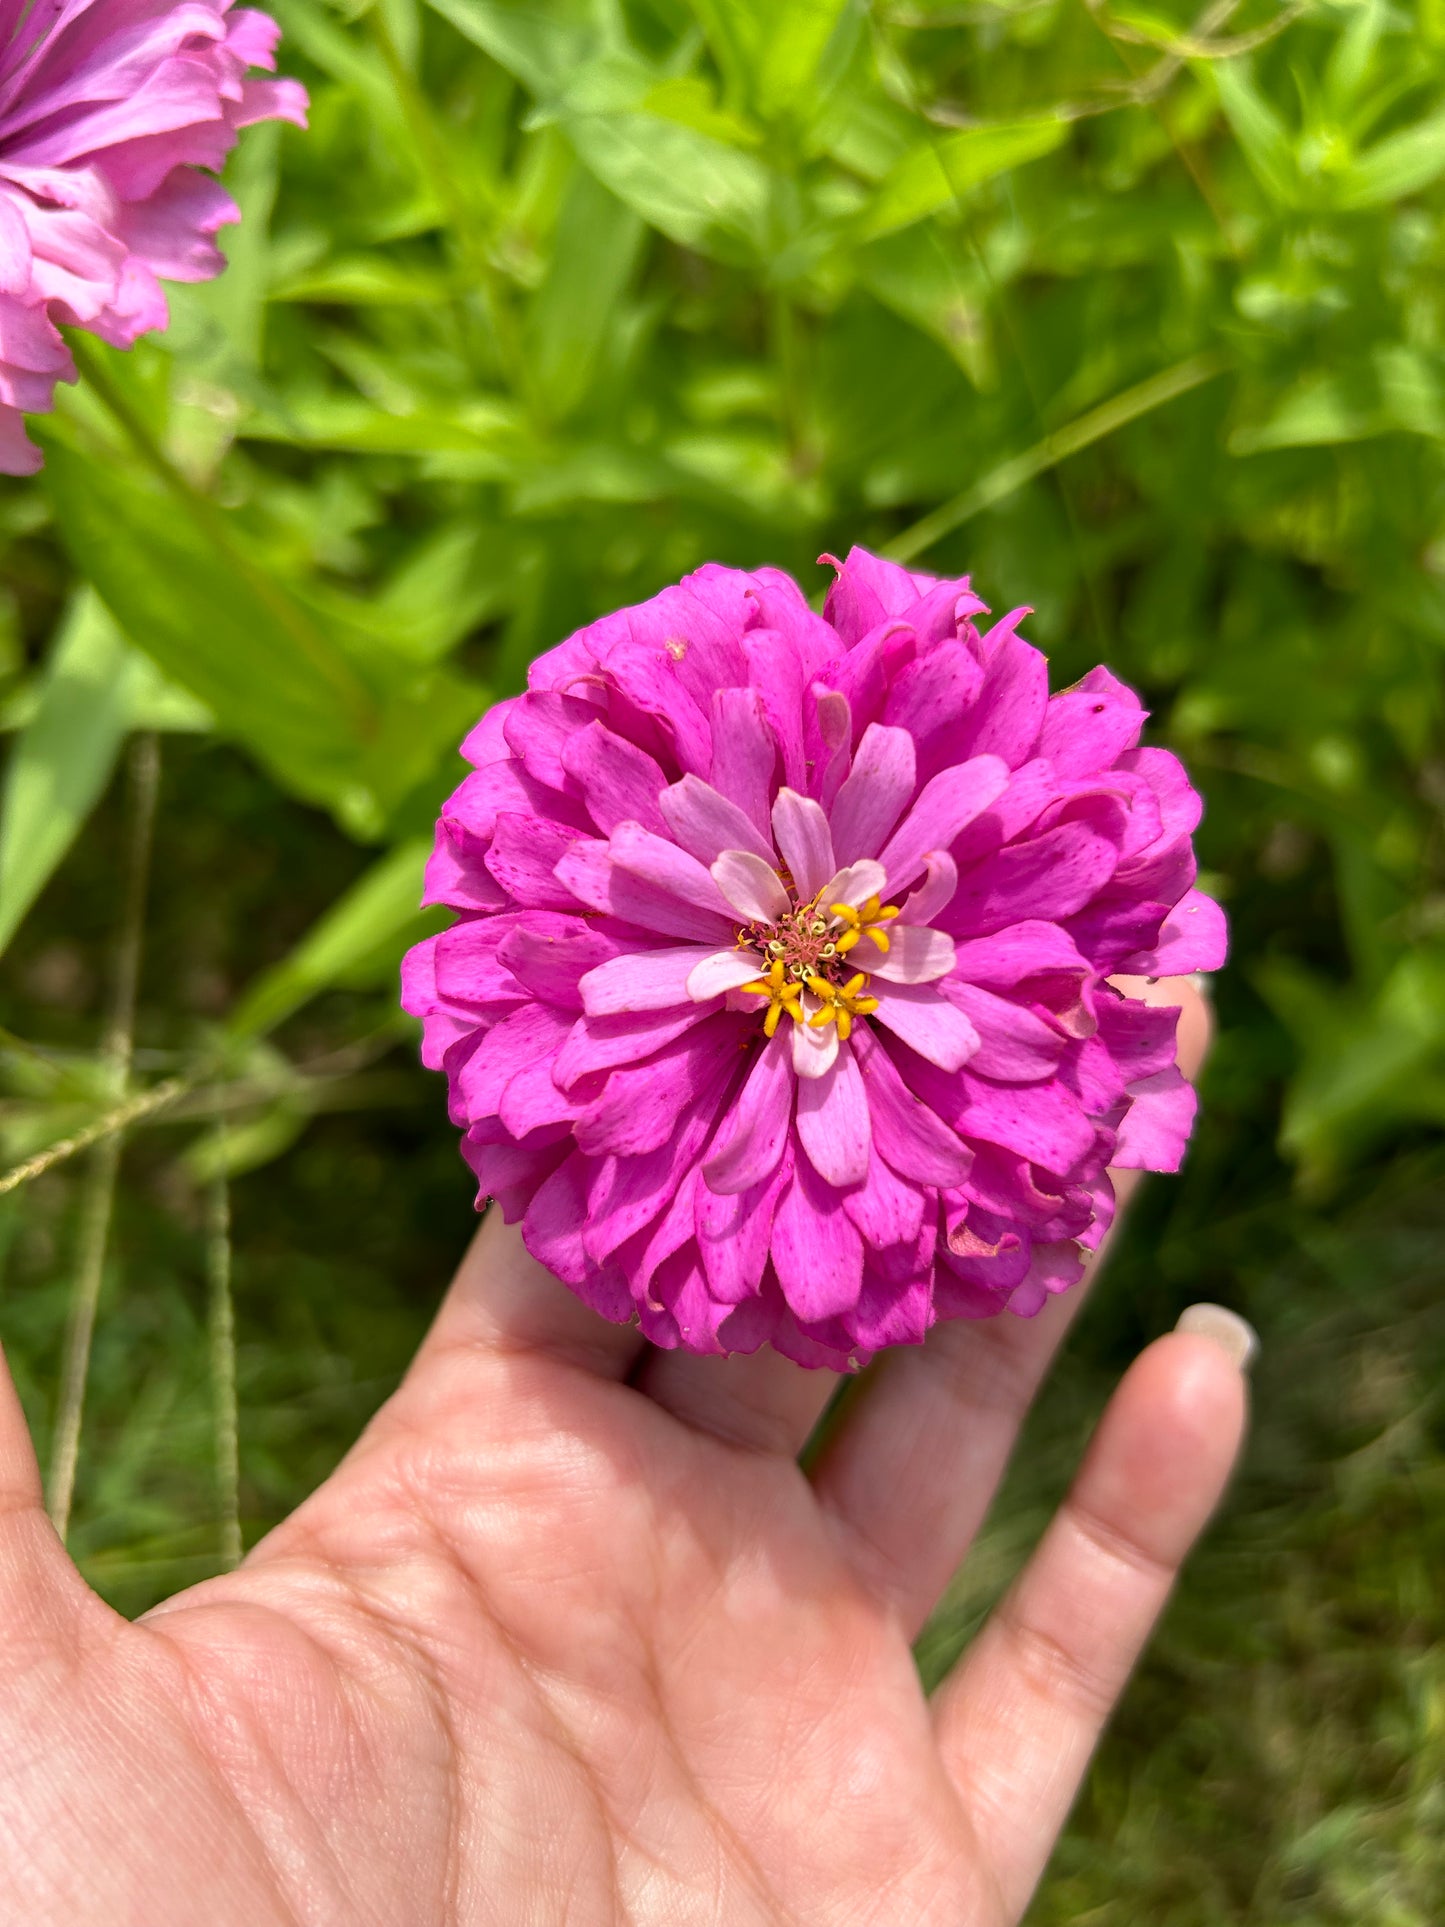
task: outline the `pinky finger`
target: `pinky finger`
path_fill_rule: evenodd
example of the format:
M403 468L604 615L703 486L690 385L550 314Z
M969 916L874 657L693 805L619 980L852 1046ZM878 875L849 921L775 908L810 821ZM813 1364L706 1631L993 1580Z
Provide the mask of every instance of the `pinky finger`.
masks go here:
M940 1751L994 1872L1010 1920L1019 1918L1046 1863L1102 1730L1191 1547L1218 1502L1240 1446L1246 1418L1245 1386L1238 1358L1213 1337L1178 1332L1156 1342L1132 1365L1107 1409L1069 1496L1016 1585L934 1700Z

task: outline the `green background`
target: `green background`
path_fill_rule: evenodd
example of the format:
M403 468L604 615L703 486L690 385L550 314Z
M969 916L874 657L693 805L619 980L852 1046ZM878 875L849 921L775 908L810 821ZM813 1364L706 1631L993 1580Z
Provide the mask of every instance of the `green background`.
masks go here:
M312 90L312 132L251 129L226 176L245 213L220 282L175 291L170 332L125 354L77 342L83 378L41 425L45 473L0 485L0 719L11 734L0 821L0 1139L11 1170L174 1078L180 1094L126 1134L115 1184L105 1152L59 1158L0 1198L0 1327L46 1460L57 1424L67 1324L88 1281L100 1288L70 1538L91 1580L127 1611L218 1567L236 1511L249 1542L321 1477L400 1372L471 1226L470 1184L394 993L428 832L466 725L568 630L709 560L785 566L821 593L817 555L859 542L973 581L997 610L1026 601L1060 687L1101 659L1136 686L1208 797L1200 861L1235 930L1200 1133L1183 1177L1153 1183L1035 1421L980 1555L922 1644L925 1672L943 1666L1022 1558L1121 1364L1196 1297L1239 1306L1262 1332L1258 1428L1240 1479L1122 1712L1031 1918L1039 1922L1433 1925L1445 1886L1444 1570L1445 808L1445 4L976 0L373 0L277 0L285 66ZM136 825L153 743L161 766L152 851L142 866ZM127 959L140 970L132 1050L114 1006ZM235 1375L240 1486L216 1432ZM236 1344L218 1317L230 1275Z

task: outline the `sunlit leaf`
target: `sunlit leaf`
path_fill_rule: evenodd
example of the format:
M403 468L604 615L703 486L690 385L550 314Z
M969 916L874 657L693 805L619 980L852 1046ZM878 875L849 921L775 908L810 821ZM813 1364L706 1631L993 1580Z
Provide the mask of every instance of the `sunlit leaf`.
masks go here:
M33 715L10 747L0 806L0 950L4 949L64 856L109 781L130 716L132 650L93 591L80 592L54 639Z
M889 172L857 224L860 238L868 239L892 233L954 204L986 181L1055 150L1068 138L1070 122L1056 114L1032 119L982 124L927 138L902 157Z

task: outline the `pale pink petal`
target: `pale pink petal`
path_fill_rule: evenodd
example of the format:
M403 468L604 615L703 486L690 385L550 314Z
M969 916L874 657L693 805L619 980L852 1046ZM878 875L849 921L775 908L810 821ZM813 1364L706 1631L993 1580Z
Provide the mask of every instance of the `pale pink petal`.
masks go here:
M825 884L819 896L820 907L825 913L833 903L844 903L856 908L867 902L870 897L881 894L887 878L881 864L872 859L860 859L838 870Z
M778 851L791 874L801 903L811 900L837 871L828 819L817 802L784 786L773 805L772 823Z
M734 949L716 951L694 967L687 979L688 994L696 1001L704 1001L757 979L766 972L766 963L756 952L745 952Z
M954 968L955 950L953 939L940 931L894 922L883 927L890 943L888 950L882 953L866 935L849 954L849 964L868 972L872 978L900 984L928 983L944 976Z
M908 924L930 925L947 906L956 890L958 873L954 858L947 851L933 851L924 856L925 879L904 901L901 907L901 921Z
M773 923L787 914L792 906L791 898L772 865L749 850L726 850L711 866L711 874L725 903L740 917L749 922Z
M839 1040L836 1025L814 1026L805 1020L791 1025L793 1066L800 1079L818 1079L830 1070L839 1052ZM805 995L802 1003L810 1015L818 1006L814 999Z

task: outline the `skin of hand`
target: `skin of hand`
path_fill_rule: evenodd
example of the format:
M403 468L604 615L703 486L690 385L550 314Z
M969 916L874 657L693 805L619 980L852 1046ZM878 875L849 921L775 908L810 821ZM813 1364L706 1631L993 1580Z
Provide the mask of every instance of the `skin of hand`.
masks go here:
M334 1475L233 1572L189 1589L132 1625L90 1593L44 1517L37 1465L8 1374L0 1372L0 1921L32 1927L518 1927L783 1923L998 1927L1021 1918L1111 1708L1185 1556L1222 1492L1246 1422L1243 1372L1218 1341L1177 1331L1151 1344L1120 1383L1060 1511L1011 1593L931 1701L921 1690L909 1646L976 1533L1026 1408L1084 1288L1037 1316L948 1325L877 1367L809 1477L795 1460L833 1385L769 1352L722 1361L649 1351L633 1328L607 1326L529 1259L515 1232L487 1218L410 1372ZM1185 1068L1201 1059L1208 1020L1197 992L1178 982L1150 987L1158 1001L1182 1002Z

